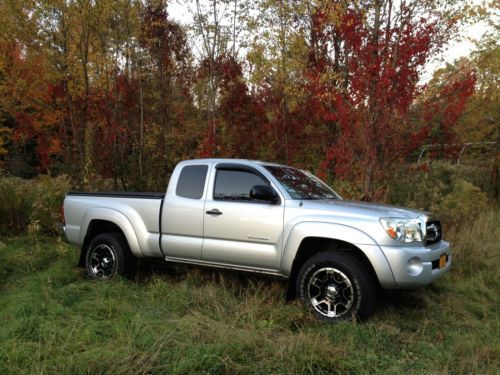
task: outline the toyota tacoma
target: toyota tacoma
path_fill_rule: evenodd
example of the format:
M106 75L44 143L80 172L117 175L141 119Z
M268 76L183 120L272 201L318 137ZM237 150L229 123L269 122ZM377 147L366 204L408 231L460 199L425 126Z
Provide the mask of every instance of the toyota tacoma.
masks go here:
M180 162L174 169L166 193L145 193L111 192L95 193L73 192L67 194L63 204L64 220L63 229L67 240L81 248L80 265L85 267L92 279L109 279L117 275L131 276L134 272L139 258L160 258L168 262L177 262L275 275L289 279L289 288L317 318L330 322L367 317L373 311L378 289L413 289L430 283L447 272L451 266L450 244L443 240L440 221L425 212L392 206L343 200L333 189L312 174L293 167L258 161L226 159L199 159Z

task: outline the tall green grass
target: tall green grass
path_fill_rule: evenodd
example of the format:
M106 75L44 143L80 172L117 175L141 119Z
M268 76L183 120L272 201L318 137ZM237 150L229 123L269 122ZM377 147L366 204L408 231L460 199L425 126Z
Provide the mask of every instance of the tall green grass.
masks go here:
M453 244L454 265L451 273L426 288L415 291L386 292L381 296L374 317L365 324L343 323L332 326L318 323L296 302L285 302L286 282L227 272L142 263L136 280L115 279L109 282L93 282L77 267L78 249L53 238L20 237L0 240L0 373L102 373L127 374L158 373L181 374L202 373L285 374L358 373L362 374L391 373L499 373L499 268L500 210L483 212L477 219L448 234Z

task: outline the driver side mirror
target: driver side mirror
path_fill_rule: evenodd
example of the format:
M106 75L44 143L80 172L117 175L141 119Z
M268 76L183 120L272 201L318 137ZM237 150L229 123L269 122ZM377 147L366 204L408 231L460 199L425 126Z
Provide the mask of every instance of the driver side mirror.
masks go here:
M264 185L257 185L253 186L250 192L250 198L253 199L268 202L271 204L275 204L279 202L279 198L277 194L274 189L270 186Z

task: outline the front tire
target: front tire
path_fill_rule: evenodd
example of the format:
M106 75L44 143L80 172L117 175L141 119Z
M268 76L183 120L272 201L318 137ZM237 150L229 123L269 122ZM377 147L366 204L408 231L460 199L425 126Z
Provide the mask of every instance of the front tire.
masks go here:
M332 323L342 320L365 319L373 312L376 300L376 283L369 269L352 254L338 251L325 251L317 254L303 264L299 272L296 286L297 294L305 306L320 320Z
M137 259L132 254L125 238L122 233L105 233L96 236L91 240L86 253L86 259L85 263L87 272L91 279L102 280L107 280L113 278L118 274L129 278L135 274L137 267Z

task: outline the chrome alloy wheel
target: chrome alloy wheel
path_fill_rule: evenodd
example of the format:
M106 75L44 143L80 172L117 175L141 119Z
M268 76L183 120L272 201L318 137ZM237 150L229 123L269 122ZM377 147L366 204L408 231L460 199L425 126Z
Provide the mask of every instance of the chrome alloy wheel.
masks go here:
M329 267L317 269L309 280L307 287L308 298L314 309L323 316L330 318L339 318L349 313L354 302L354 291L350 280L343 272L335 268Z
M99 244L92 249L89 255L90 259L90 270L95 278L102 279L107 279L112 277L115 273L117 264L114 251L106 244Z

